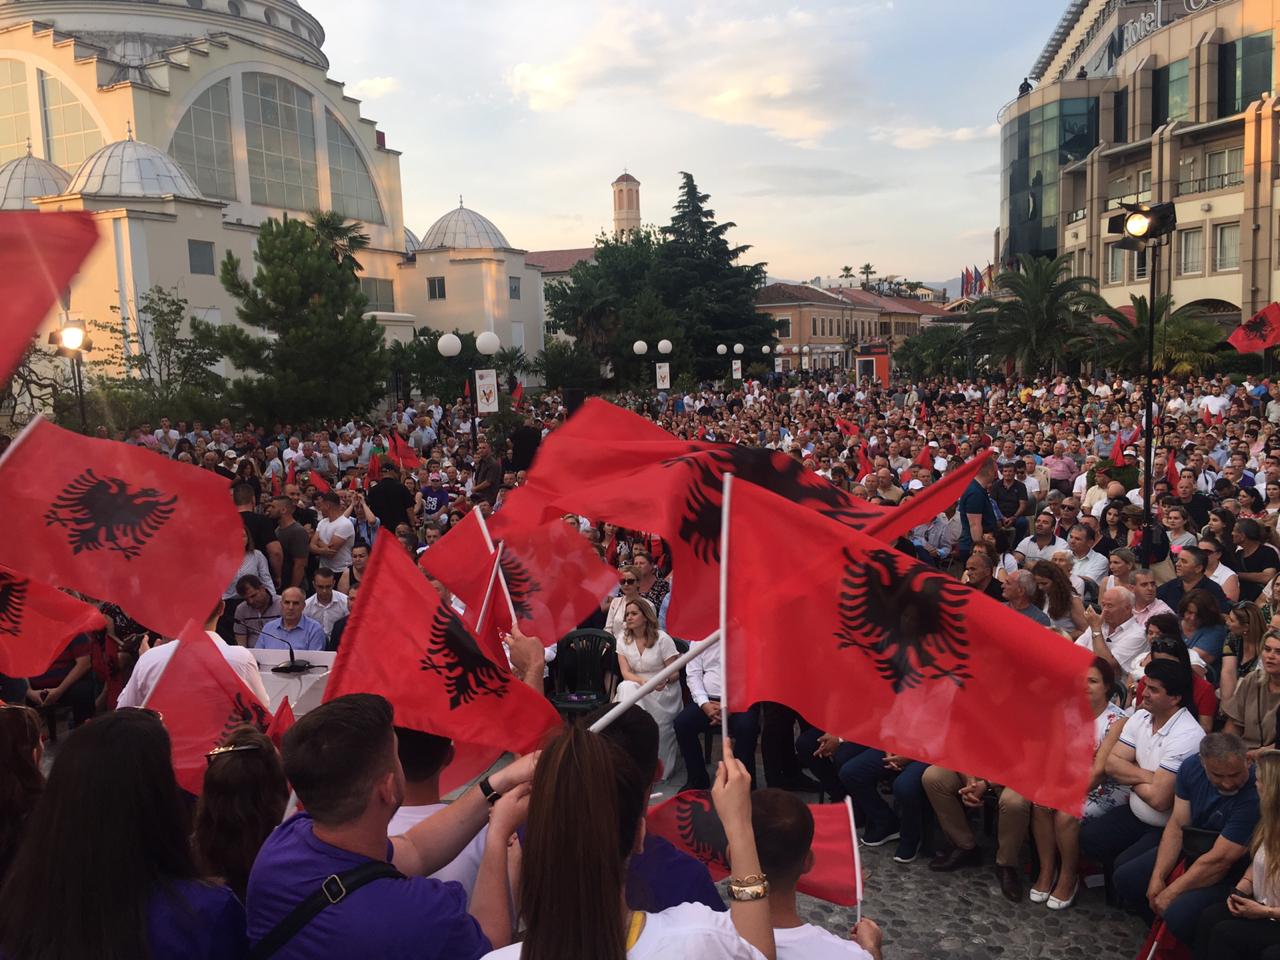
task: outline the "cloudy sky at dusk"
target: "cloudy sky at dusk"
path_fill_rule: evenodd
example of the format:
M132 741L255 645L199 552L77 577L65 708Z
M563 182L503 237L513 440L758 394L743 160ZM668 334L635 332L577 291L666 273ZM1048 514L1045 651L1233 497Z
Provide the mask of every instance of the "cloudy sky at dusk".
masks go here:
M879 271L930 281L954 277L963 265L989 261L998 213L996 111L1010 99L1065 7L1063 0L855 0L782 4L748 0L708 3L547 0L538 3L426 4L404 0L362 0L356 17L348 0L303 0L325 27L331 78L344 81L401 156L407 226L420 234L463 195L467 206L491 218L514 245L527 249L585 246L611 221L610 182L625 168L641 181L641 212L646 222L667 222L682 169L692 172L719 216L739 224L730 240L754 245L750 257L767 262L774 277L807 278L871 261Z

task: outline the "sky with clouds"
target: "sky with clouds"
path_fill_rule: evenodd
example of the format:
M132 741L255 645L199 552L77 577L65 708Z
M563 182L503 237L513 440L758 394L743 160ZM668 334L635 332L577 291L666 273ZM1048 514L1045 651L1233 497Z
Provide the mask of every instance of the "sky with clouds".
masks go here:
M964 264L987 264L999 213L997 110L1010 99L1065 8L1065 0L851 0L832 2L649 0L552 0L441 4L394 0L360 0L358 17L350 0L302 0L325 27L331 78L343 82L401 155L406 224L420 234L463 196L467 205L493 220L513 244L526 250L586 246L611 222L610 182L626 168L641 181L641 213L645 222L667 223L683 169L692 172L719 217L739 224L729 239L754 246L748 257L766 262L775 277L807 278L870 262L882 273L936 281L956 276Z

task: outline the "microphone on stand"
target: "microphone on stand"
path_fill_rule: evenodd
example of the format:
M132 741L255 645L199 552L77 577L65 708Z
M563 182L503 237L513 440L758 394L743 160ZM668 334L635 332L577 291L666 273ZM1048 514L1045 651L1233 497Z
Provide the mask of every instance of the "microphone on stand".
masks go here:
M271 672L276 673L289 674L306 672L313 666L309 661L296 659L294 649L289 641L281 637L273 637L286 645L289 652L289 661L271 668Z

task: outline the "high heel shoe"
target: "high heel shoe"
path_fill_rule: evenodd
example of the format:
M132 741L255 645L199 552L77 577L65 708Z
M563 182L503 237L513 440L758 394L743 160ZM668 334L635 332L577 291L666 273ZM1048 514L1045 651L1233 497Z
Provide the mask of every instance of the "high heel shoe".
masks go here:
M1050 898L1051 892L1038 890L1033 886L1029 892L1029 900L1033 903L1039 904L1044 903Z
M1080 890L1080 885L1079 881L1073 890L1072 894L1067 900L1062 900L1053 896L1049 896L1046 903L1047 909L1058 911L1070 908L1073 904Z

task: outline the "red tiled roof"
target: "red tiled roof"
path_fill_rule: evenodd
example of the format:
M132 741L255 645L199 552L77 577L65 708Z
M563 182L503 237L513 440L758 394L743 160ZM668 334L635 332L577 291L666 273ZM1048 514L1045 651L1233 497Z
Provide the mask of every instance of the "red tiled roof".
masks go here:
M765 286L757 292L755 300L757 306L780 304L808 303L843 307L847 304L839 298L814 287L803 284L773 283Z
M913 298L883 296L857 287L837 287L828 288L828 292L855 305L868 307L885 312L900 313L934 316L949 316L950 312L941 304L923 301Z
M1135 308L1130 304L1117 307L1116 311L1128 319L1131 325L1135 320ZM1117 326L1116 322L1110 317L1100 313L1092 318L1094 323L1107 326Z
M595 247L554 250L534 251L526 253L525 258L526 265L541 266L545 274L566 273L577 263L594 258Z

